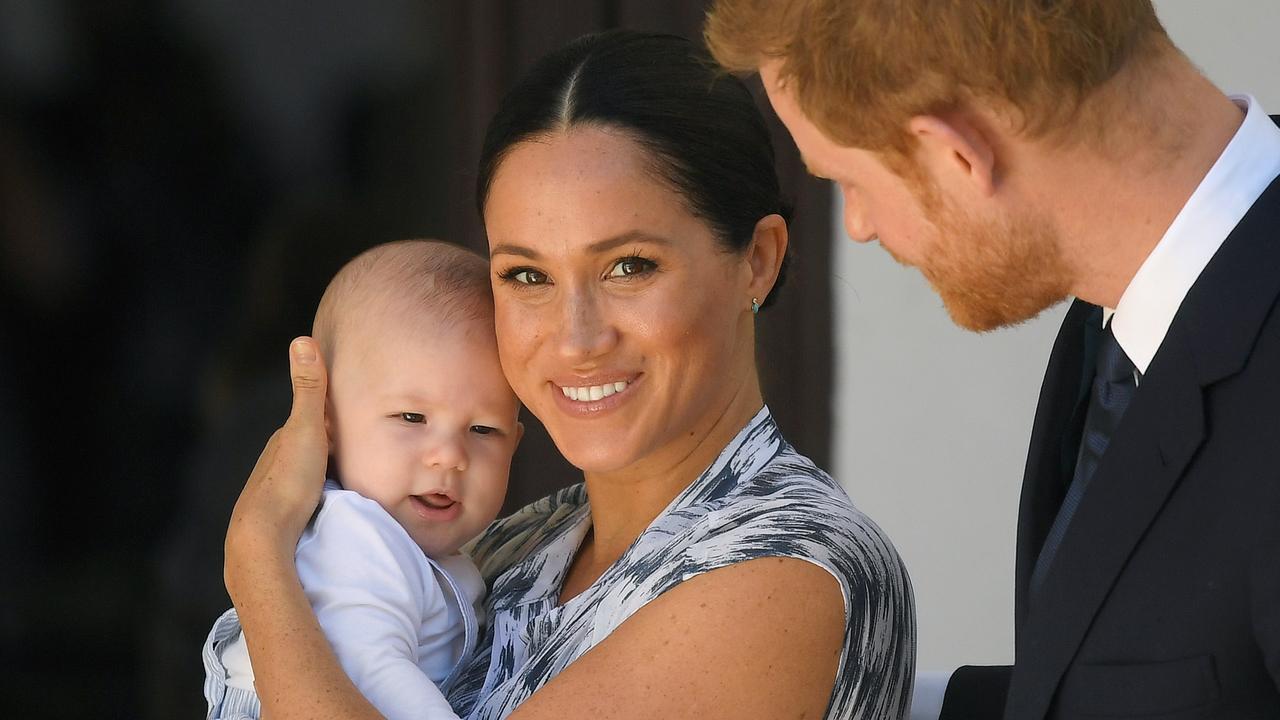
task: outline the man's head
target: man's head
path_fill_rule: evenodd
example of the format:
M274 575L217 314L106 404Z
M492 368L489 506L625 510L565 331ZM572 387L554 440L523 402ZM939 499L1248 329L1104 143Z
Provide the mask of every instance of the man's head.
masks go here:
M1147 62L1173 48L1148 0L746 0L716 0L707 18L706 37L715 58L731 71L748 72L772 64L778 84L788 87L806 116L831 139L844 146L908 154L914 141L907 122L915 116L942 116L975 104L1007 116L1032 136L1059 134L1082 139L1105 129L1107 109L1090 104L1093 94L1129 64Z
M477 255L448 243L413 240L380 245L351 260L331 281L318 307L313 332L330 366L329 423L335 469L342 485L381 504L429 555L447 555L480 532L497 514L505 497L510 461L522 430L517 420L518 402L502 374L494 334L492 298L486 261Z
M1026 161L1027 147L1072 148L1101 155L1115 150L1119 129L1133 126L1124 116L1126 91L1173 49L1148 2L1104 0L996 0L988 3L965 0L717 0L708 18L707 40L717 59L733 71L760 71L771 101L792 134L812 172L835 180L844 194L846 229L855 240L878 239L899 261L918 267L939 293L957 324L978 331L1025 320L1068 295L1074 268L1063 251L1062 236L1035 162Z

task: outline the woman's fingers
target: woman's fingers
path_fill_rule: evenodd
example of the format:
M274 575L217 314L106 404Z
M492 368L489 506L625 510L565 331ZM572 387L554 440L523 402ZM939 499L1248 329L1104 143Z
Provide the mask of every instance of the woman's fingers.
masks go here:
M321 465L319 472L324 472L328 454L328 445L325 424L325 414L327 383L327 372L315 341L308 337L299 337L292 342L290 348L290 367L293 392L292 408L284 429L291 445L296 445L307 457L309 470L318 461ZM317 453L316 446L322 446L322 450Z
M263 480L275 503L281 504L287 527L297 526L299 533L318 500L327 467L329 451L325 423L327 377L326 370L315 341L307 337L299 337L292 342L290 348L290 371L293 390L293 401L290 415L283 428L276 433L260 461L265 476Z
M329 451L325 423L326 370L314 340L304 337L295 340L290 347L290 366L293 391L293 406L288 420L268 441L243 489L232 516L227 539L227 561L240 555L242 550L251 555L260 543L292 549L319 501L327 468Z

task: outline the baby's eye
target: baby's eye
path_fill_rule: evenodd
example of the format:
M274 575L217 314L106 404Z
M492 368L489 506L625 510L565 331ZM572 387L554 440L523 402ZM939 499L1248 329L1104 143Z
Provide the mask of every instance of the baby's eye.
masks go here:
M423 414L414 412L401 412L399 415L402 420L408 423L419 424L425 422L425 417Z
M523 285L541 285L547 283L548 279L546 274L535 269L524 267L517 267L504 272L501 276L503 279Z
M656 264L648 259L633 256L620 259L614 264L607 277L615 278L635 276L647 272L656 268Z
M470 427L470 431L476 434L483 435L487 435L499 432L496 428L480 425L474 425Z

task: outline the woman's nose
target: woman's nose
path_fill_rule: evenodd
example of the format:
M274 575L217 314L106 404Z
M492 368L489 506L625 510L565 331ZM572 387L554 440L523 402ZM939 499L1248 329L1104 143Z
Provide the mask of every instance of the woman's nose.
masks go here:
M591 292L582 291L573 293L565 298L559 330L559 350L562 357L574 362L583 362L606 354L617 345L617 332L600 302Z
M423 454L423 462L427 467L445 470L466 471L468 464L468 457L463 439L453 434L449 434L432 438Z

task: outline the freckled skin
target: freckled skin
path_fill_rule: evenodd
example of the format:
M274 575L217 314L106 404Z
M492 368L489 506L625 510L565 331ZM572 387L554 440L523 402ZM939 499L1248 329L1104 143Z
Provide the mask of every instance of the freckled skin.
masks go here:
M706 223L689 213L682 198L653 178L642 150L625 135L594 128L582 128L513 147L496 174L484 213L490 245L515 244L535 252L539 259L494 255L496 317L503 366L518 395L544 423L564 456L590 475L673 464L688 453L746 383L755 381L751 350L754 340L745 288L748 272L740 255L725 251ZM632 400L607 417L582 420L559 411L550 378L606 371L642 376ZM671 240L666 244L637 242L600 255L588 251L591 244L634 230ZM605 278L620 258L635 253L657 264L655 272L628 278ZM547 285L527 288L497 279L505 270L532 266L549 278Z

